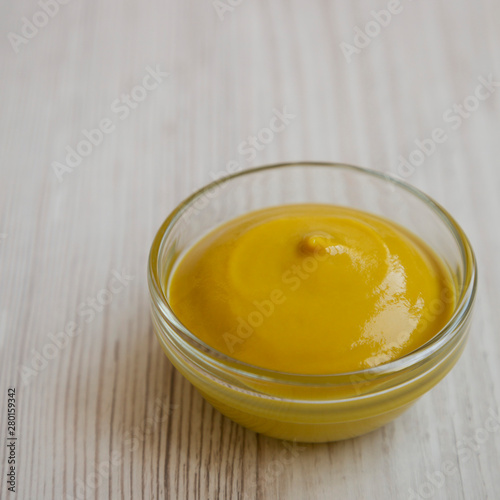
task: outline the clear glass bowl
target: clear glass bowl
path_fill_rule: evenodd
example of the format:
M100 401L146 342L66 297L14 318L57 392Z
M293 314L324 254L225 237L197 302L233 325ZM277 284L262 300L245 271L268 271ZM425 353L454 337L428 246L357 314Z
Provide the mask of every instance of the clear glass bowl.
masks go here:
M475 258L469 242L461 228L442 207L422 192L407 184L382 173L348 165L320 163L293 163L268 166L244 171L224 178L205 187L180 204L161 226L152 244L148 270L152 318L157 337L168 358L214 407L229 418L254 431L278 438L308 442L325 442L349 438L374 430L395 418L444 377L455 364L462 352L468 335L477 279ZM453 276L457 300L454 312L447 325L428 342L406 356L377 367L349 373L316 376L281 372L259 368L222 354L201 341L180 322L168 303L168 283L176 265L188 249L206 234L227 221L245 213L267 207L296 203L325 203L356 208L385 217L407 228L424 240L441 258ZM434 306L437 313L442 305L439 300Z

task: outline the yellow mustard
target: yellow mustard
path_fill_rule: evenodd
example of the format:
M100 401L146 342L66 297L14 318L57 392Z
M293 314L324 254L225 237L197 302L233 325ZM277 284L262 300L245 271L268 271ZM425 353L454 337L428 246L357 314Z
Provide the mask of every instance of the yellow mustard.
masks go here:
M377 366L404 356L429 341L449 320L455 305L452 277L442 262L424 242L407 230L381 217L350 208L310 204L274 207L246 214L219 227L189 249L176 268L167 286L169 301L174 312L184 325L201 340L216 350L254 366L295 374L333 374L350 372Z

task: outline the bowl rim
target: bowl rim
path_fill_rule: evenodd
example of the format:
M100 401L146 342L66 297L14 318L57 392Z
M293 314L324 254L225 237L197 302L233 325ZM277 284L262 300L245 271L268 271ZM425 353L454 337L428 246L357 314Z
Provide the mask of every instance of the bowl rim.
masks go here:
M152 243L148 261L148 282L150 295L154 305L159 311L180 340L185 342L200 356L211 363L248 377L263 380L308 385L312 382L316 385L328 384L348 378L363 381L371 380L382 375L395 374L418 364L435 355L453 341L460 332L461 328L471 313L477 290L477 264L473 249L466 235L460 226L444 207L419 189L389 173L339 162L298 161L294 162L278 163L245 169L213 181L195 192L176 206L159 228ZM425 203L443 221L454 237L459 247L464 267L464 277L453 315L438 333L420 347L397 359L377 366L350 372L327 374L307 374L284 372L261 367L244 362L223 353L205 343L196 337L177 317L169 304L158 275L158 257L163 248L163 243L175 225L192 205L204 195L212 190L240 177L251 176L265 171L298 167L302 168L313 167L331 168L349 170L391 183L415 196Z

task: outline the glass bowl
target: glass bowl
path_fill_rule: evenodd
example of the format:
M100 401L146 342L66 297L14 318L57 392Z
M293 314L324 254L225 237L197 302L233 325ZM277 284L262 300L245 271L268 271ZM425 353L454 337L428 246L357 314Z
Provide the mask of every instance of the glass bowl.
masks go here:
M229 175L205 187L180 204L163 223L153 242L149 258L148 275L153 325L160 344L173 365L195 386L206 400L227 417L254 431L278 438L306 442L326 442L349 438L369 432L394 419L443 378L459 359L467 340L477 281L476 262L470 243L461 228L441 206L416 188L382 173L344 164L318 163L293 163L265 166ZM427 243L441 258L453 277L456 296L456 305L450 320L431 340L414 351L396 360L373 368L347 373L327 375L308 375L273 371L244 363L221 353L201 341L179 321L169 305L168 284L176 265L188 249L206 234L227 221L248 212L272 206L301 203L322 203L351 207L382 216L409 229ZM449 297L443 297L431 306L437 315Z

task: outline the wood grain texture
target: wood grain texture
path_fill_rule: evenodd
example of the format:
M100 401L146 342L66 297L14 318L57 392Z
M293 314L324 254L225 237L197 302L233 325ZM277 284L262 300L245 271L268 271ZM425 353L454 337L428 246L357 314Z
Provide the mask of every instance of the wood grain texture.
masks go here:
M485 100L465 102L471 109L458 125L452 106L475 94L479 76L500 81L500 4L494 0L414 2L403 0L388 25L348 62L339 44L353 43L355 25L363 29L375 11L387 8L387 1L244 0L220 19L211 1L69 1L15 49L11 33L22 35L23 17L44 23L40 5L33 0L0 3L0 140L0 434L3 449L7 432L7 388L17 388L17 494L7 492L7 451L0 452L0 497L35 500L80 498L115 499L388 499L427 498L460 500L500 498L500 424L490 425L489 415L500 413L499 256L500 172L500 89L494 86ZM449 376L397 421L365 437L338 443L295 447L246 431L215 412L172 367L158 347L150 322L145 268L149 247L156 229L174 206L233 160L241 167L299 159L348 162L400 174L441 202L459 221L472 241L480 265L480 290L471 338L463 357ZM74 149L88 131L108 117L113 128L81 163L58 180L52 162L65 163L67 145ZM275 108L296 115L285 129L253 155L241 153L240 143L269 125ZM430 137L435 128L443 128L447 138L410 174L397 169L399 155L408 159L417 141ZM118 111L116 103L156 67L168 74L150 91L135 90L134 109ZM56 336L74 321L78 324L77 334ZM117 291L116 271L124 283L118 292L104 292L110 285Z

